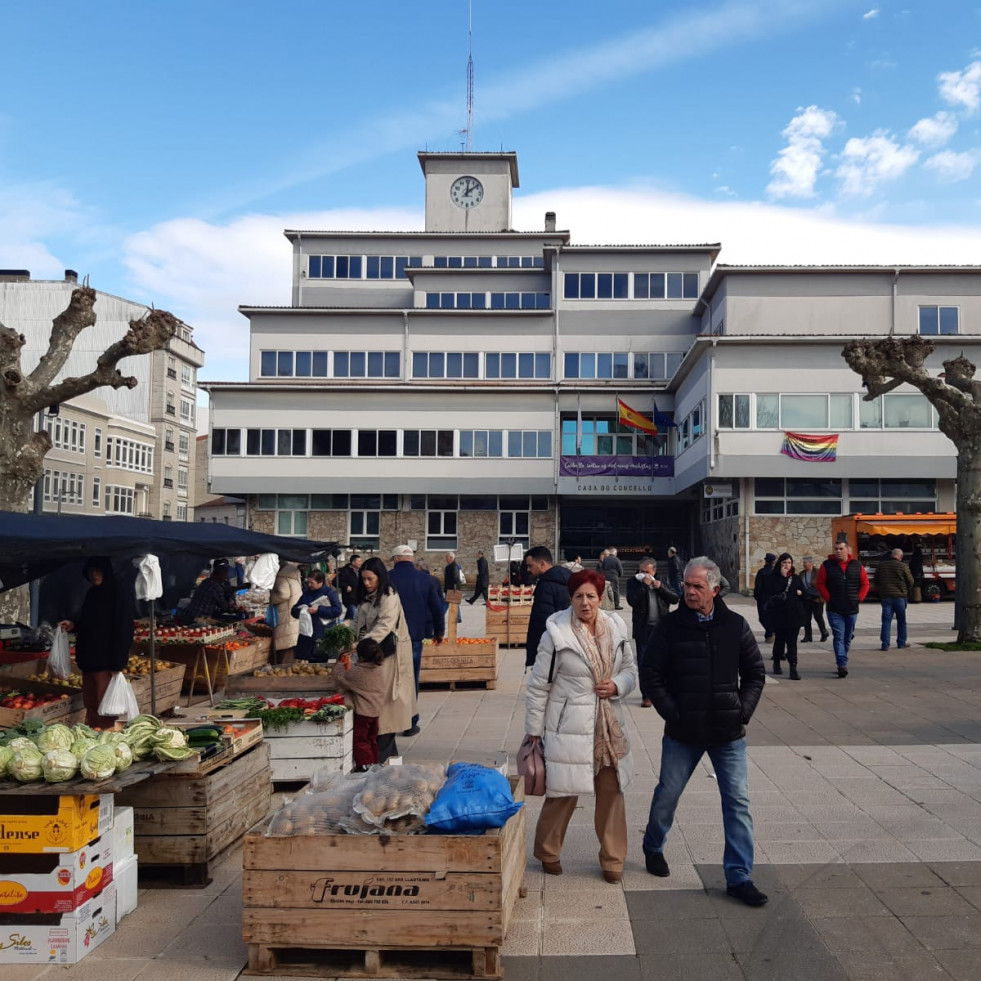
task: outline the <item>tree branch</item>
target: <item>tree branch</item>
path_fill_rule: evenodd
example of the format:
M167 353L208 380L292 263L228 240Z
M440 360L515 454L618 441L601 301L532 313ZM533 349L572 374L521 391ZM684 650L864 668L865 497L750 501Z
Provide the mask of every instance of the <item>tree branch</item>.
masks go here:
M42 355L38 364L28 377L33 389L42 389L51 384L64 366L73 347L76 338L83 329L94 324L97 318L94 309L96 291L90 287L84 286L73 289L68 307L53 321L47 352Z

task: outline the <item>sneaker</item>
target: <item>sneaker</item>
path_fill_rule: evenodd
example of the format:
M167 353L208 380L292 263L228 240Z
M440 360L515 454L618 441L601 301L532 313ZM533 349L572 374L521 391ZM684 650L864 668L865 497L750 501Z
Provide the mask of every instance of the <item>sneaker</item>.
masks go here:
M848 676L848 670L843 667L837 667L837 674L838 678L844 678Z
M759 907L765 905L768 901L768 896L757 889L750 879L736 885L727 886L726 892L728 896L735 898L748 905L754 907Z
M887 651L889 650L889 646L887 645L883 645L885 646L881 646L880 649L882 651Z
M412 727L402 732L403 737L410 737L418 735L422 731L418 725L413 725Z
M907 642L908 643L898 644L897 647L901 649L909 648L913 645Z
M662 853L648 851L644 850L646 869L651 874L660 877L668 877L670 873L669 867Z

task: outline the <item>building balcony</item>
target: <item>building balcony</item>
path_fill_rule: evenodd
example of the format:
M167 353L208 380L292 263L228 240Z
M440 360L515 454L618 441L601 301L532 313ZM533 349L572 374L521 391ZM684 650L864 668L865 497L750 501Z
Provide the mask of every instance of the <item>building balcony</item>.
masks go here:
M175 446L174 442L170 441L165 441L164 446L165 451L170 452L175 452Z
M174 487L174 480L171 478L163 478L163 487L171 489Z
M167 377L171 379L177 379L177 373L176 369L168 368L166 372Z
M172 405L166 405L165 411L167 415L176 416L176 407Z

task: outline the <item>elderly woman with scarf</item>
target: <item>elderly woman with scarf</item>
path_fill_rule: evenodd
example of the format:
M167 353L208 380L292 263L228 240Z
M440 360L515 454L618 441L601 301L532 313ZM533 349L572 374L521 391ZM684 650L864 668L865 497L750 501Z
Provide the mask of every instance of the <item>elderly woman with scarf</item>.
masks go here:
M103 557L93 557L86 562L82 571L90 586L85 595L80 611L73 620L63 620L57 625L67 632L74 632L76 636L75 650L76 662L82 674L83 703L86 710L86 724L92 727L109 728L115 724L115 717L99 715L98 708L112 677L126 668L133 637L135 608L134 596L118 589L110 559Z
M536 828L534 854L547 874L562 875L560 856L565 834L580 794L595 794L594 826L600 843L599 862L606 882L620 883L628 846L624 793L632 778L632 758L625 730L624 699L637 684L637 667L623 621L600 610L605 584L604 576L592 569L574 573L567 582L572 606L549 617L526 690L526 731L531 739L542 739L546 764L546 798Z
M390 633L394 634L395 652L385 656L380 668L385 692L385 702L378 718L378 761L383 764L389 757L398 755L396 735L410 728L416 708L416 700L411 641L399 596L389 580L387 568L379 558L373 556L364 561L360 569L361 602L357 609L352 626L358 640L369 637L377 641L385 650Z

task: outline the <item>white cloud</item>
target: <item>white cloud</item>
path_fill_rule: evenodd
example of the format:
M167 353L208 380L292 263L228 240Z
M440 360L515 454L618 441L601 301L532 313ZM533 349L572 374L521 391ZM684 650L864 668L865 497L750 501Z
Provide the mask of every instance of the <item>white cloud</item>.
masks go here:
M857 105L860 105L862 100L862 91L860 87L854 86L850 94L851 101Z
M814 186L816 182L824 153L823 142L834 130L838 118L834 112L812 105L799 111L781 134L788 142L771 164L770 171L772 178L766 189L768 195L774 198L799 197L809 198L815 195Z
M941 73L938 77L940 96L951 105L973 112L977 110L981 104L981 61L974 61L962 71L954 71Z
M863 20L868 20L876 18L880 12L878 8L872 8L862 15Z
M969 179L978 163L978 154L974 152L957 152L946 150L936 154L925 161L924 166L936 172L938 179L945 183L953 183Z
M898 178L916 162L920 152L910 145L901 145L888 133L880 129L867 138L849 138L842 152L836 174L840 181L842 193L850 195L871 195L881 183Z
M955 116L950 112L940 111L933 116L921 119L908 131L908 138L928 148L938 148L947 143L957 130L958 122Z

